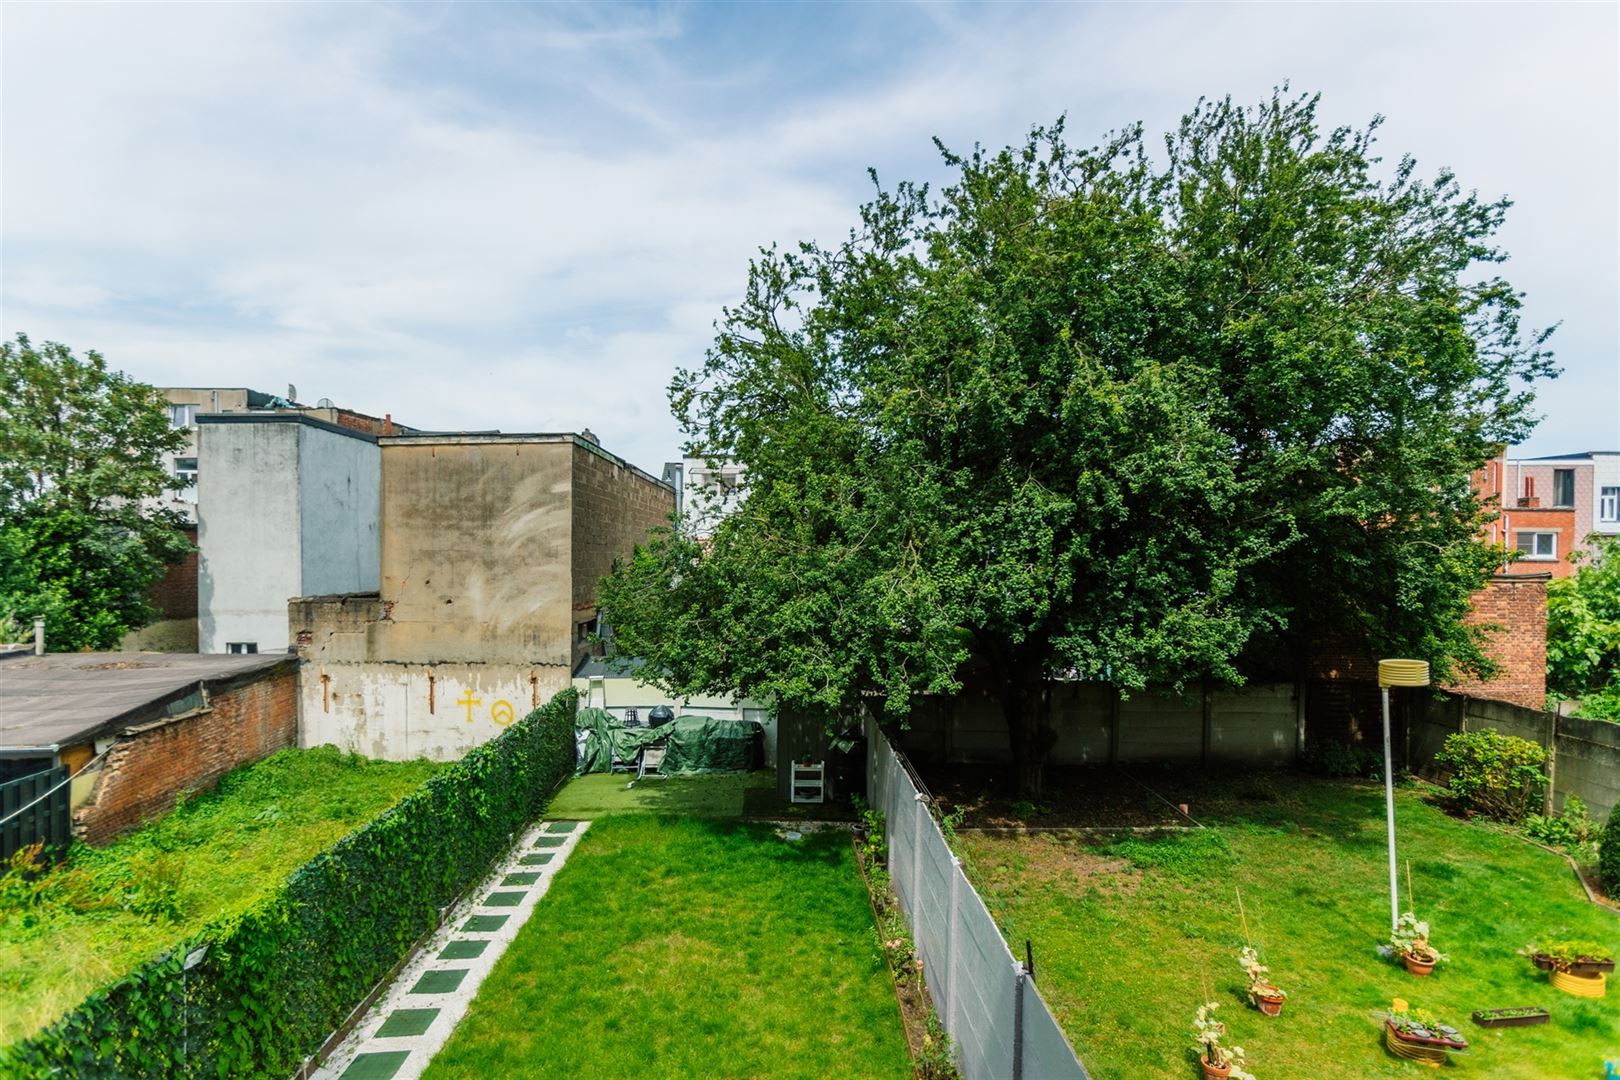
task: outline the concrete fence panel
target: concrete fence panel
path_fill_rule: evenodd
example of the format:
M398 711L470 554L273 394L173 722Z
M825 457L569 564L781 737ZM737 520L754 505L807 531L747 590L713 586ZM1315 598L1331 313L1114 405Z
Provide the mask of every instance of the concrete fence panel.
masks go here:
M967 1080L1087 1080L1087 1074L1021 964L1014 958L992 916L969 882L908 767L875 724L868 724L868 802L885 814L891 881L909 922L929 995L953 1043L957 1066Z

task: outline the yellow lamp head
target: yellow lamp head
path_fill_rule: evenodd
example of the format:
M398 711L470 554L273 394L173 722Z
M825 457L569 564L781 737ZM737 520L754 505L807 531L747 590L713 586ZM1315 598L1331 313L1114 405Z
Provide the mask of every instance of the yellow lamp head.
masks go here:
M1378 682L1381 687L1421 687L1430 685L1429 665L1426 661L1406 659L1383 659L1378 662Z

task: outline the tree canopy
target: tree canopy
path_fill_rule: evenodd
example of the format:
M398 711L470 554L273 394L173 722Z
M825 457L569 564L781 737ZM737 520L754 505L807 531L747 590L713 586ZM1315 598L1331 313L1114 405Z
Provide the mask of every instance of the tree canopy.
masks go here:
M0 342L0 639L22 634L37 614L47 617L49 643L56 649L113 648L129 629L145 624L154 615L146 594L168 564L191 550L177 513L151 504L160 495L183 484L164 469L163 455L184 448L187 434L170 426L166 400L157 390L108 368L102 356L92 350L81 360L65 345L48 341L37 347L21 332L13 342Z
M1322 130L1315 97L1278 93L1256 108L1201 101L1154 155L1138 125L1076 150L1059 122L1000 152L941 153L955 178L936 194L920 184L880 187L843 244L764 250L751 264L742 301L724 312L703 365L676 374L670 397L694 453L747 466L750 492L705 548L671 530L639 550L604 583L602 604L620 652L645 657L677 693L740 691L836 716L874 705L903 718L914 694L952 692L971 676L1001 700L1023 788L1036 792L1053 738L1045 704L1052 679L1103 680L1125 690L1293 670L1312 640L1326 636L1432 660L1438 670L1488 667L1476 632L1461 622L1471 594L1502 558L1478 539L1484 515L1468 479L1496 445L1521 439L1532 422L1524 382L1553 373L1545 336L1520 331L1520 295L1491 268L1504 257L1491 243L1509 203L1464 192L1449 171L1421 180L1410 157L1386 168L1372 152L1377 125Z

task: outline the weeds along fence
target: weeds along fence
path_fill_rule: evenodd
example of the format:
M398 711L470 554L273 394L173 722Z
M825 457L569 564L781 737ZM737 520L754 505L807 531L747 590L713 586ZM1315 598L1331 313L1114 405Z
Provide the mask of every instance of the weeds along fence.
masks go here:
M1021 961L1016 960L979 895L969 883L948 844L932 806L907 764L874 723L868 723L867 800L885 815L891 879L923 963L925 985L954 1046L956 1065L966 1080L1089 1080L1086 1072Z
M433 778L389 810L298 869L281 888L243 912L220 919L166 954L94 994L61 1020L31 1038L0 1048L0 1075L10 1080L72 1077L129 1080L289 1077L303 1065L422 937L437 927L443 910L486 874L520 831L542 812L556 786L573 772L576 693L570 688Z

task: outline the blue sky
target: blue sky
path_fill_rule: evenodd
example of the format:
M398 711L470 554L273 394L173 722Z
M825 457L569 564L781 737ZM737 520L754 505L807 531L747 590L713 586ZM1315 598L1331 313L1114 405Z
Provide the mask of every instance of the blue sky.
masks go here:
M1382 112L1385 156L1413 152L1425 173L1450 165L1466 186L1517 200L1502 238L1532 325L1563 322L1553 341L1566 374L1539 390L1544 421L1529 452L1620 447L1620 8L1615 5L832 5L48 5L0 4L0 330L102 350L114 364L154 384L247 386L337 402L433 429L595 430L607 447L654 471L680 442L664 393L671 372L700 359L722 306L737 297L758 246L845 235L875 167L884 181L944 179L931 143L1003 145L1064 112L1077 142L1134 120L1164 131L1202 94L1258 101L1281 81L1322 92L1328 122L1361 123Z

